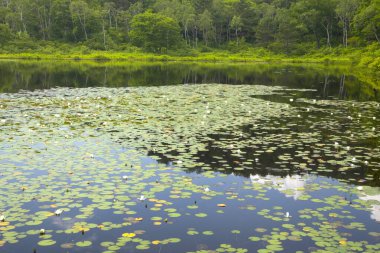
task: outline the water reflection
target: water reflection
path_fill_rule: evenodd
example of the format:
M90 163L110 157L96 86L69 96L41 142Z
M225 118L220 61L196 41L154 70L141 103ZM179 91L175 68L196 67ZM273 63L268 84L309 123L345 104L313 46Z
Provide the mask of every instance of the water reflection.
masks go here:
M380 222L380 194L372 195L370 195L364 194L364 196L360 196L358 197L362 200L369 201L375 201L378 203L376 204L372 204L370 209L371 213L371 218L375 220Z
M264 177L257 174L253 175L250 175L250 179L253 184L258 184L265 185L272 188L284 193L286 197L292 198L296 200L301 196L302 196L305 191L305 187L310 180L310 176L306 175L305 176L297 175L288 175L285 177L281 177L272 175L268 175Z
M357 99L362 100L379 100L378 90L374 88L379 80L379 76L351 72L351 70L334 67L307 66L268 64L228 64L194 63L113 63L102 64L86 62L78 62L10 61L0 61L0 92L16 92L22 89L30 90L51 88L59 86L66 87L93 87L97 86L114 87L140 86L213 83L234 84L253 84L280 85L292 88L316 89L321 98Z

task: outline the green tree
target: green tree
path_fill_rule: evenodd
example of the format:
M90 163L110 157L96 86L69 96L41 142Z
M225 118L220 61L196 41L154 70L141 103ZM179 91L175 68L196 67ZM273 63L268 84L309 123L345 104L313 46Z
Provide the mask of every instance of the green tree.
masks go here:
M354 21L355 28L367 38L370 40L376 39L377 42L380 43L380 0L372 0L369 5L361 9L359 13L355 16Z
M208 46L208 41L214 37L213 22L211 14L208 10L205 10L199 17L199 22L198 20L199 25L199 29L200 28L202 32L202 36L205 42L206 46Z
M131 30L129 34L131 41L134 45L139 46L149 51L156 52L161 52L165 49L172 49L178 47L183 41L180 35L180 28L177 22L173 19L160 14L154 13L149 11L144 13L136 15L133 19L131 26Z
M350 30L350 27L352 19L353 19L357 9L359 7L359 3L358 0L339 0L336 8L336 12L340 20L340 24L341 24L343 30L342 31L343 38L342 42L345 47L349 46L348 45L348 34Z
M0 46L7 43L8 42L13 38L13 35L11 30L7 24L0 24L0 35L1 33L0 40Z
M234 16L232 19L231 23L231 27L233 28L235 32L236 43L237 45L239 44L239 40L238 33L240 30L241 32L242 24L243 26L242 21L240 16Z
M308 30L310 35L312 34L315 39L316 44L319 49L320 43L321 38L326 36L326 41L328 46L332 46L330 40L331 36L332 26L335 20L336 13L335 12L336 5L336 1L332 0L301 0L292 5L292 11L297 15L299 19L305 26Z
M286 10L282 9L277 13L276 18L278 25L278 31L275 37L277 41L281 43L286 53L289 53L291 48L295 47L295 43L300 41L301 37L301 35L305 32L305 28L303 24L299 22L296 18L292 16L289 10Z
M276 10L273 6L266 4L261 4L260 7L259 14L260 18L258 24L256 28L256 32L255 36L257 41L259 45L266 46L270 43L274 41L275 34L277 30L276 14Z
M88 40L87 24L90 13L90 10L88 4L84 1L80 0L76 0L71 2L70 7L70 11L72 16L73 22L74 23L80 22L79 23L80 27L83 31L83 35L84 33L85 40ZM78 31L77 26L73 29L75 29L74 33Z

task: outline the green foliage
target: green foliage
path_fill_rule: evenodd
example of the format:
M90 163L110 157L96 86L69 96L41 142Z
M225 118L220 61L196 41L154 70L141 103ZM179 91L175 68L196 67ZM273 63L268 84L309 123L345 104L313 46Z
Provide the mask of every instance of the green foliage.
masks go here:
M4 44L6 43L12 39L13 35L8 25L6 24L0 24L0 45Z
M131 30L129 36L133 44L137 46L140 46L145 49L152 52L162 52L168 49L178 48L181 44L182 40L180 36L180 28L178 24L172 18L159 14L157 14L149 11L144 13L136 15L132 21Z
M137 52L138 48L151 52L181 55L193 55L200 52L207 53L222 49L235 53L247 51L251 48L264 47L278 54L303 55L316 48L358 47L363 48L374 43L380 44L380 0L273 0L269 1L257 0L168 0L125 1L105 0L41 0L35 1L14 0L0 2L1 46L2 52L20 52L45 51L41 48L48 42L53 46L47 50L65 45L67 52L79 52L88 53L93 50Z

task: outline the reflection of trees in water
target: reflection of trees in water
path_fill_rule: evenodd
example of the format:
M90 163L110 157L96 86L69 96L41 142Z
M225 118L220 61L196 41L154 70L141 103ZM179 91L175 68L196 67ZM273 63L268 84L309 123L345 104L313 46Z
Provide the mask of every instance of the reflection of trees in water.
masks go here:
M7 62L0 62L0 73L2 77L0 85L0 91L12 92L22 89L31 89L48 88L57 86L78 87L104 86L115 87L187 84L200 83L252 84L279 85L295 88L318 89L323 99L332 96L339 98L359 98L366 99L375 97L377 91L367 88L351 75L347 76L339 70L333 69L320 69L311 67L289 66L270 64L214 64L192 63L125 63L121 65L103 65L94 63L72 62L21 62L17 61Z

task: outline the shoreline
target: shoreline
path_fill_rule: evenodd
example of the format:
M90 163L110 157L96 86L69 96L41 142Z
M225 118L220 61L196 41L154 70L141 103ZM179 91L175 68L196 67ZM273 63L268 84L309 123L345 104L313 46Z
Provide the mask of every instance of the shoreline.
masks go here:
M275 63L294 64L301 63L308 64L339 65L343 65L355 67L350 58L335 56L333 57L329 56L322 58L316 58L316 56L308 56L290 57L282 55L264 56L253 56L234 54L201 54L194 56L189 56L161 55L155 54L112 52L98 52L86 54L57 54L35 53L0 53L0 60L53 60L76 61L112 62L183 62L206 63Z

